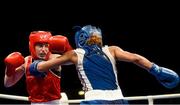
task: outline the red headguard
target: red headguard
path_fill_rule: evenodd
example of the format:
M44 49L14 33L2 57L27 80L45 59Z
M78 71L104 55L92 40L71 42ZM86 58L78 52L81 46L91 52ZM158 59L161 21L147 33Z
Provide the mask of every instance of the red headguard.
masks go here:
M31 55L33 58L34 59L39 59L37 56L37 55L34 48L36 43L48 43L49 38L53 35L49 32L47 31L34 31L30 33L29 40L29 48ZM48 52L47 56L46 54L46 59L44 60L47 60L48 59L51 52Z

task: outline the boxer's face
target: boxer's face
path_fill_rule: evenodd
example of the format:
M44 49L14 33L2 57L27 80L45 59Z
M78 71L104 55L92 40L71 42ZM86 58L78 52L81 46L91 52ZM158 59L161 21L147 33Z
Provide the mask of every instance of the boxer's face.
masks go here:
M42 59L46 59L46 55L48 54L49 50L49 44L47 43L38 43L36 44L35 45L35 50L38 58Z
M86 43L89 45L91 45L95 44L99 46L100 46L104 45L102 43L102 38L100 37L101 36L96 33L94 33L87 39Z

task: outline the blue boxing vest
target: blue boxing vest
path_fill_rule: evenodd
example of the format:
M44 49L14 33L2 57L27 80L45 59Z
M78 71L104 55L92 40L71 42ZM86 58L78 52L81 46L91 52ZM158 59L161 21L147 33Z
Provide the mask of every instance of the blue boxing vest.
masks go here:
M86 46L82 49L80 48L75 50L78 56L78 64L76 65L79 77L83 86L83 88L85 91L97 89L104 90L112 90L119 89L117 78L116 70L115 65L112 61L114 60L108 49L108 47L105 47L101 49L97 46Z

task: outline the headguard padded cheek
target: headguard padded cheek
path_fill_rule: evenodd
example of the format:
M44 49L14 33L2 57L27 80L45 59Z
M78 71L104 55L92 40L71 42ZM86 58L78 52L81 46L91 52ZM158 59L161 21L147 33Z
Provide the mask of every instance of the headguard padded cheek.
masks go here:
M86 41L89 37L88 33L86 31L82 30L81 30L77 32L76 31L75 38L76 47L79 48L83 47L85 45Z

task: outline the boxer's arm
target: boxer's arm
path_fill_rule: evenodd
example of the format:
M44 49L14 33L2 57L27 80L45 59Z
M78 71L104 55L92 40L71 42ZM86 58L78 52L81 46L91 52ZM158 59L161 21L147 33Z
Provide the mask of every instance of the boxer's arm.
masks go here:
M114 57L115 59L120 61L131 62L147 70L149 70L152 66L153 63L149 61L149 60L142 56L135 53L130 53L132 52L125 51L117 46L110 46L109 48L111 53Z
M68 64L66 63L71 63L76 64L77 62L77 57L76 53L72 50L70 51L69 51L64 54L63 55L53 59L51 59L47 61L43 61L38 63L37 68L37 70L41 71L41 72L45 70L46 69L51 69L59 65Z
M177 73L172 70L167 68L161 67L155 64L144 57L140 55L132 53L125 51L124 51L118 47L114 46L110 48L112 48L112 55L114 55L116 59L126 61L131 62L147 70L153 75L154 75L159 82L165 87L170 89L176 87L179 83L179 77Z
M24 61L25 63L24 57L20 54L22 53L16 52L12 52L14 53L9 54L4 60L6 66L5 71L4 82L4 86L6 87L10 87L12 86L20 80L24 74Z
M6 87L10 87L16 84L23 76L25 72L25 69L23 64L22 66L21 66L17 68L16 69L17 72L14 73L14 75L10 76L5 75L4 78L4 86Z

